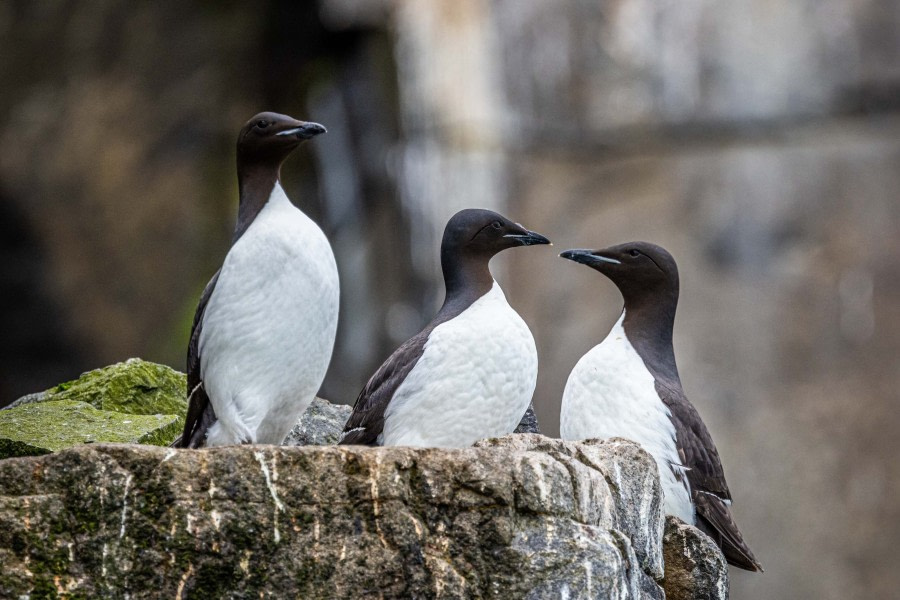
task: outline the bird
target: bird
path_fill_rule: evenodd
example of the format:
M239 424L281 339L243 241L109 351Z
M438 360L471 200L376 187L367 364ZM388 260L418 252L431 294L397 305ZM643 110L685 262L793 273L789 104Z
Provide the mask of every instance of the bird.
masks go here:
M424 329L401 345L376 371L359 394L338 444L434 447L467 447L480 439L512 433L529 406L536 384L538 361L535 343L527 324L509 305L502 290L491 274L488 264L494 255L508 248L550 243L547 238L518 224L495 212L483 209L465 209L452 216L445 227L440 248L440 258L446 293L442 307Z
M563 251L561 257L586 265L608 277L618 288L624 299L624 307L620 317L605 339L582 357L569 375L563 394L560 417L561 438L569 440L618 436L637 442L654 457L659 469L665 512L701 529L717 543L730 564L751 571L762 571L762 567L744 540L731 514L731 497L720 458L712 437L696 409L685 395L677 368L673 345L674 320L679 296L679 277L675 259L664 248L648 242L631 242L599 250L575 249Z
M338 271L331 247L321 228L289 200L279 178L282 163L301 143L327 131L322 125L271 112L261 112L245 123L237 139L238 213L231 244L222 265L204 289L194 316L187 355L188 408L183 433L172 446L189 448L250 443L280 444L319 390L331 357L336 333L339 299Z

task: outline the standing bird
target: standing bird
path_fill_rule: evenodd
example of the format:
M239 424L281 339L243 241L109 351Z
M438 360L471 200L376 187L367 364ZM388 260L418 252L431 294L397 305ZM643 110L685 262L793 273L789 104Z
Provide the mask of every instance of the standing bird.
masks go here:
M673 327L679 292L679 281L676 262L664 248L644 242L633 242L598 250L567 250L559 256L588 266L602 273L614 282L624 297L624 311L604 341L582 357L569 376L563 395L561 410L561 438L573 440L597 437L621 436L641 444L657 461L663 489L665 512L700 528L717 542L729 563L750 571L761 571L762 567L744 541L730 511L731 497L718 453L707 428L683 391L673 351Z
M399 347L375 373L358 396L339 443L394 446L465 447L480 439L507 434L514 430L528 407L536 385L537 353L532 334L524 321L508 304L502 290L490 273L489 262L494 255L508 248L550 243L548 239L489 210L467 209L454 214L445 228L440 251L446 294L441 310L424 329Z
M290 202L280 182L280 168L285 159L304 141L327 131L323 126L264 111L250 119L240 131L237 144L237 166L240 198L238 216L231 247L223 264L205 288L195 314L187 357L189 404L183 436L172 445L190 447L251 443L280 444L314 397L323 380L331 355L336 333L339 296L338 272L330 244L318 226Z

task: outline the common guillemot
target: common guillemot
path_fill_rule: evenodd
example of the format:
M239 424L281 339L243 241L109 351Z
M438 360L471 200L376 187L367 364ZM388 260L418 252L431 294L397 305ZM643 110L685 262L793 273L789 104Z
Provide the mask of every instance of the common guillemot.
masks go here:
M563 395L560 419L561 438L573 440L595 437L623 437L640 443L658 463L663 490L665 512L700 528L716 541L730 564L752 571L761 571L762 567L744 541L730 511L731 498L720 459L710 434L695 408L684 394L675 360L672 337L679 292L679 278L675 261L664 248L645 242L633 242L598 250L567 250L559 256L586 265L602 273L614 282L624 297L624 311L606 339L582 357L569 376Z
M336 334L339 294L338 272L330 244L319 227L289 201L280 182L280 168L285 159L303 141L325 132L324 126L265 111L251 118L242 128L237 141L237 166L240 196L237 222L230 249L222 266L204 289L194 318L187 357L189 405L183 435L172 445L193 447L247 443L280 444L312 400L322 382L330 359Z
M427 446L434 447L466 447L480 439L509 433L514 430L528 407L535 388L537 373L537 352L531 332L523 320L509 305L500 287L490 273L489 262L494 255L507 248L549 243L548 239L489 210L466 209L453 216L445 228L440 251L446 294L441 310L422 331L400 346L375 373L358 396L339 443L345 444Z

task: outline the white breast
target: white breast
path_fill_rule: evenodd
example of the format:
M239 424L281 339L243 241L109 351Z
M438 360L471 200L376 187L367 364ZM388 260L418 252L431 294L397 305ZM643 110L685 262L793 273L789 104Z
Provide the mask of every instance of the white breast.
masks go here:
M507 434L513 431L527 408L534 391L537 375L537 353L532 335L524 321L508 304L499 285L495 281L492 289L456 317L436 327L431 333L419 361L395 393L385 414L385 424L381 440L384 444L439 447L467 447L479 439Z
M337 325L339 290L337 267L330 245L317 225L290 203L280 184L276 183L267 203L227 255L205 313L200 340L201 375L219 421L210 429L207 445L238 443L245 440L261 443L281 443L320 387L331 357Z
M680 460L677 450L675 429L669 417L670 413L657 394L653 377L627 338L622 324L624 313L604 341L592 349L579 360L569 377L563 395L560 418L561 438L569 440L596 438L621 437L638 443L653 456L657 463L663 488L665 513L674 515L691 524L695 522L694 510L686 477L678 482L671 467L680 468Z

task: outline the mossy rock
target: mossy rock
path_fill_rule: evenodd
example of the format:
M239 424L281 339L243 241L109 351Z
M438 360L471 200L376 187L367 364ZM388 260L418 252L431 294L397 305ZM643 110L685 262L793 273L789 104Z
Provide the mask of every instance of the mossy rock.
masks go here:
M43 454L84 442L131 442L162 445L170 444L182 429L187 408L185 375L167 366L133 358L126 361L84 373L78 379L60 384L48 390L22 397L0 412L0 458Z
M142 415L97 409L89 403L69 400L53 400L22 405L0 412L0 458L45 454L80 444L95 442L135 443L158 445L167 445L178 435L182 426L181 416L165 414Z
M121 412L136 415L152 415L157 414L184 415L187 409L186 394L186 375L167 366L133 358L126 361L84 373L78 379L60 384L46 391L43 401L70 401L85 402L100 410Z

